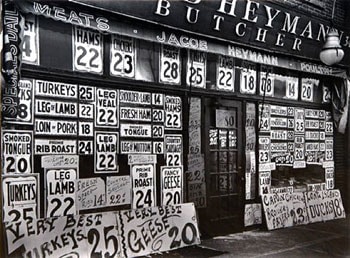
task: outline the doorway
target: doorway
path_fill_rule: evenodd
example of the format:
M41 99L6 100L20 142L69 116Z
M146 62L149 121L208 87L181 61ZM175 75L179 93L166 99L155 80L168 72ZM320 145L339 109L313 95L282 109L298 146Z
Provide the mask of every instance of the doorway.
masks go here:
M207 207L205 213L205 230L210 235L217 235L243 231L243 199L244 179L242 166L243 162L242 157L243 149L242 140L243 136L242 129L242 106L241 102L229 100L206 99L205 104L205 140L205 156L207 191Z

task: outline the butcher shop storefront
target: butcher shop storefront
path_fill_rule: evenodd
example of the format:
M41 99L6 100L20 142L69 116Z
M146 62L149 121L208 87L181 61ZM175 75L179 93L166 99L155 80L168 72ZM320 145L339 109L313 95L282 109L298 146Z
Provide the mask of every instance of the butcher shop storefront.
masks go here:
M269 2L237 1L163 0L141 1L88 1L82 0L47 2L26 1L4 1L3 8L2 119L1 141L2 151L2 223L4 255L10 257L101 257L134 257L199 244L200 237L238 232L258 227L276 229L345 217L342 184L337 178L343 178L347 172L336 159L347 161L348 138L336 131L344 127L344 113L334 117L335 99L348 96L345 64L349 62L349 32L341 28L344 59L338 66L325 66L318 59L329 25L326 21L300 14Z

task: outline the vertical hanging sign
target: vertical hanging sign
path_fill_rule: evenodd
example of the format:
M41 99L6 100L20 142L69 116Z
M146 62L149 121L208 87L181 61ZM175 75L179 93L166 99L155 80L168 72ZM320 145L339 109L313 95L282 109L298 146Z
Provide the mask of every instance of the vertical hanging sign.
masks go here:
M95 141L96 145L95 156L95 172L97 173L114 172L118 172L117 154L118 152L119 134L116 132L95 132Z
M132 190L133 188L132 197L132 208L135 209L150 207L156 206L155 191L155 183L154 168L154 164L148 164L144 165L138 164L134 164L131 166L132 184Z
M186 85L195 87L204 88L206 87L206 68L207 58L206 53L198 51L190 50L188 50L187 70L186 73Z
M165 166L161 167L161 185L162 201L162 205L165 206L170 205L174 205L182 203L182 193L183 171L182 166L176 167L168 167Z
M2 87L2 107L1 109L3 120L11 120L17 118L17 112L19 93L18 83L20 76L20 62L21 58L20 43L24 24L23 19L12 1L4 1L3 6L4 10L3 15L3 33L4 43L3 48L2 73L5 81Z
M96 114L95 125L97 127L118 127L118 92L117 90L113 90L97 88L96 110Z
M163 83L175 84L179 85L181 81L181 70L180 53L180 49L172 46L165 45L161 45L160 67L160 82Z
M89 72L93 73L102 74L103 72L103 36L99 33L95 32L85 29L79 27L73 26L73 61L73 71Z
M133 78L135 77L135 68L136 52L134 39L128 37L124 37L116 35L111 36L112 40L110 50L110 74L114 76Z

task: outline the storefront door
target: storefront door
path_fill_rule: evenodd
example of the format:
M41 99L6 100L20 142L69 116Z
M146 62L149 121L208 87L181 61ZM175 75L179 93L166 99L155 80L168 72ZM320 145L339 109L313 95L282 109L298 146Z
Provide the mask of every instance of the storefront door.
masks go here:
M206 135L205 139L206 145L206 168L207 190L208 195L207 202L208 206L206 212L209 234L214 235L242 231L243 225L243 216L242 193L243 187L242 162L242 114L240 102L224 100L213 100L211 99L206 102L205 111Z

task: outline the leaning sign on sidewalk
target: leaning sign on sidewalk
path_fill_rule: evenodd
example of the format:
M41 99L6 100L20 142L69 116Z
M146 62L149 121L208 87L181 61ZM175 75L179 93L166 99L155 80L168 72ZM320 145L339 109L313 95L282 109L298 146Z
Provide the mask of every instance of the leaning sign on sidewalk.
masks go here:
M40 219L20 220L6 224L5 230L7 245L7 257L67 257L130 257L141 256L175 249L200 243L199 233L195 209L193 203L187 203L174 206L163 206L140 209L78 215L73 215Z
M310 191L302 193L297 192L295 193L285 193L263 194L262 199L267 226L269 230L291 226L330 220L336 219L345 218L345 211L342 202L341 195L339 190L325 190L321 191Z

